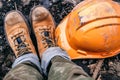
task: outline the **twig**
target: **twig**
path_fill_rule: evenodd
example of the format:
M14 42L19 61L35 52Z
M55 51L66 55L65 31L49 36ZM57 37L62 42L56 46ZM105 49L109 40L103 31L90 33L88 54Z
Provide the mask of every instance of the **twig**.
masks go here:
M17 10L17 6L15 1L14 6L15 4L15 10Z
M98 63L93 73L93 76L91 76L95 79L96 79L101 67L104 60L105 59L100 59L98 62Z
M35 3L34 1L34 6L32 7L35 7Z
M88 65L89 69L90 67L90 73L93 73L96 67L97 63L93 64Z
M72 0L72 1L74 5L75 7L76 5L77 4L75 0Z
M97 80L102 80L100 79L101 77L101 75L100 74Z

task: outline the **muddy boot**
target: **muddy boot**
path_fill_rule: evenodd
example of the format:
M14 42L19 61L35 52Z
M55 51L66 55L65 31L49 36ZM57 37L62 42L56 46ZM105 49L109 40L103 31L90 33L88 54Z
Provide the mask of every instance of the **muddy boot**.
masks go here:
M43 7L39 6L37 6L33 8L31 12L31 19L33 30L37 40L37 42L39 54L41 57L42 54L47 48L55 46L54 36L55 24L52 16L49 12L48 10Z
M51 15L48 10L42 7L38 7L40 6L33 8L32 12L31 13L32 19L31 17L33 29L37 39L38 46L39 52L40 57L41 55L41 67L44 73L48 78L48 80L77 80L93 80L81 69L83 68L79 67L71 62L69 57L65 51L58 47L53 47L55 46L54 37L54 31L55 25ZM74 75L74 73L79 74L81 75Z
M12 49L16 56L17 57L12 66L12 68L4 78L4 80L29 80L27 79L32 80L43 80L41 67L40 66L39 59L37 55L31 40L30 38L28 26L23 16L20 12L16 11L12 11L8 13L5 18L5 29L6 37Z
M24 54L31 53L36 54L36 52L31 40L29 33L28 25L27 24L25 19L22 14L18 11L12 11L8 13L5 18L5 29L6 37L9 43L9 44L16 56L17 57L18 57Z

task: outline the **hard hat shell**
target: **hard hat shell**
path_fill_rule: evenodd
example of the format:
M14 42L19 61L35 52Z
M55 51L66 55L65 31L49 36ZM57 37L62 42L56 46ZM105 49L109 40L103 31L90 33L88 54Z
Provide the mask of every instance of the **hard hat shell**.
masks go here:
M120 10L120 6L118 3L111 0L85 0L77 5L71 12L68 16L64 18L64 19L58 26L55 32L56 36L56 40L58 45L62 48L67 51L67 52L71 58L71 59L86 58L105 58L114 56L118 54L119 54L120 50Z

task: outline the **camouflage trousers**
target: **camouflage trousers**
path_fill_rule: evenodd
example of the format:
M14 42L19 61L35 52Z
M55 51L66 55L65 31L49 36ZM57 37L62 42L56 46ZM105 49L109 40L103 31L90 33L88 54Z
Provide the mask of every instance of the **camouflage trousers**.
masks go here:
M40 71L42 70L38 68L40 67L35 64L32 63L35 63L28 60L24 61L23 61L20 63L14 66L8 73L4 78L4 80L93 80L93 79L89 77L89 75L85 72L84 71L80 66L78 66L71 61L64 58L60 56L54 56L50 61L50 63L46 70L48 74L45 76L44 76L42 71Z

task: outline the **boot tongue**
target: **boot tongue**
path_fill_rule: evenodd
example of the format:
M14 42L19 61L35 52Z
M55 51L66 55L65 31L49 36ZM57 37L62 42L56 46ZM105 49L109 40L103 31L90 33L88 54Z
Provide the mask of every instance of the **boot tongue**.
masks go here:
M16 39L18 44L21 44L22 42L21 38L19 37L17 38Z
M50 32L46 31L44 32L44 36L49 37L49 33Z
M20 37L16 38L18 44L18 48L21 49L23 49L27 47L23 41L22 41Z

